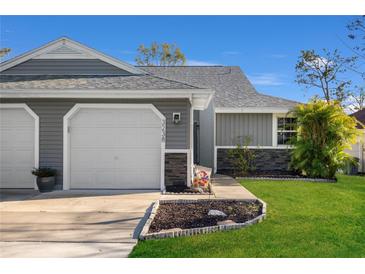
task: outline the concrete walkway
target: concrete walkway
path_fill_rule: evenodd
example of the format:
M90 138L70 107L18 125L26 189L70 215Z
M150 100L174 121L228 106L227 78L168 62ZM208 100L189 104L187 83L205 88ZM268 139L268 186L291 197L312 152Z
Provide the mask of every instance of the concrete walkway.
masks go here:
M2 194L0 206L0 257L52 257L71 257L75 258L98 257L127 257L137 242L136 237L143 225L146 212L153 202L160 198L160 192L132 191L57 191L45 194L23 193L16 194L2 190Z
M258 198L250 192L240 184L233 178L229 176L216 174L212 179L213 191L215 195L215 198L220 199L240 199L255 200Z

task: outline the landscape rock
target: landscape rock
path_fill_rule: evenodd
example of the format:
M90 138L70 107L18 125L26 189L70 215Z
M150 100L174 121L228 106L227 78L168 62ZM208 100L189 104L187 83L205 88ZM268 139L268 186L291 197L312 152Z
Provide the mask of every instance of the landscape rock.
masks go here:
M223 212L218 210L209 210L208 215L213 216L221 216L225 217L228 215Z
M166 232L164 233L173 232L178 232L183 230L180 228L173 228L171 229L167 229L159 231L162 232Z
M232 220L225 220L223 221L219 221L218 220L217 225L225 225L238 224Z

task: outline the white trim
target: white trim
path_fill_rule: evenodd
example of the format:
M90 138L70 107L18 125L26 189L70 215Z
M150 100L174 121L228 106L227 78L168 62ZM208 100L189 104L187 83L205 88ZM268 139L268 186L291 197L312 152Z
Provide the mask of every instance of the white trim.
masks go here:
M213 144L214 149L213 154L213 169L214 175L217 171L217 155L216 138L217 140L216 131L216 118L217 114L214 110L213 115L214 115L213 120L213 139L214 137ZM214 104L213 107L214 109Z
M50 42L40 47L25 53L17 57L11 59L1 64L0 68L0 72L1 72L33 58L35 58L55 49L63 45L67 45L69 47L82 52L91 57L97 59L99 59L110 64L119 68L127 71L134 74L146 74L146 72L126 63L109 56L98 51L66 37L62 37ZM66 54L63 58L68 58Z
M278 146L277 141L277 126L278 114L274 113L272 115L272 145L273 147L277 147Z
M165 153L182 153L186 154L189 153L189 149L165 149Z
M217 171L217 149L218 149L215 145L214 147L214 175Z
M189 157L188 162L188 173L187 186L190 187L193 180L194 174L193 166L194 164L194 137L193 133L194 129L194 120L193 116L194 114L194 110L193 106L190 106L190 132L189 141L190 147L188 157Z
M273 119L272 122L273 129L272 130L272 145L278 148L285 147L283 148L291 147L293 146L291 146L280 144L278 144L277 136L278 134L278 118L284 118L288 117L289 118L294 116L287 113L273 113L272 118ZM282 131L285 132L297 132L294 130L289 130L287 131Z
M212 91L207 100L205 97L199 95L194 97L193 100L194 110L203 110L207 109L209 105L212 100L215 93L215 91ZM197 103L197 101L202 101L200 100L204 100L205 103L204 104L200 103Z
M133 98L139 99L154 98L152 99L161 98L187 98L191 102L193 109L204 110L209 103L215 91L208 89L176 89L160 90L156 89L146 90L77 90L50 90L46 89L42 90L20 89L7 90L3 89L0 92L0 98L120 98L129 99Z
M15 98L23 96L30 98L31 97L37 97L52 98L56 96L56 98L76 98L86 96L95 96L100 95L113 96L126 95L130 96L134 94L142 95L146 95L150 94L155 96L155 99L159 95L166 95L171 94L185 97L190 99L195 95L200 96L204 95L207 101L214 92L215 91L208 89L195 89L149 89L145 90L131 89L126 90L120 89L53 89L39 89L41 90L33 89L1 89L0 94L4 99L6 95L11 98Z
M284 107L250 107L234 108L230 108L218 107L220 108L215 108L215 113L286 113L292 110L290 109L292 108Z
M70 119L81 109L84 108L103 109L101 108L118 109L150 109L161 119L161 123L165 123L166 119L164 115L152 104L82 104L76 104L71 110L67 112L63 118L63 190L70 190L70 159L69 161L70 150L69 146L70 142L70 135L68 131L69 123ZM165 184L164 180L165 172L165 148L166 144L164 140L161 135L161 162L160 183L160 187L161 191L165 191ZM164 134L162 130L160 134Z
M25 104L23 103L19 104L5 103L0 103L0 109L3 108L21 108L23 109L34 118L34 166L36 168L40 167L39 166L39 118L37 114L30 108ZM37 189L36 178L34 178L34 189L38 190Z
M165 183L165 150L166 144L163 140L161 143L161 145L160 168L160 177L161 175L160 182L160 188L161 192L164 192L166 190ZM166 120L162 121L160 122L166 122Z

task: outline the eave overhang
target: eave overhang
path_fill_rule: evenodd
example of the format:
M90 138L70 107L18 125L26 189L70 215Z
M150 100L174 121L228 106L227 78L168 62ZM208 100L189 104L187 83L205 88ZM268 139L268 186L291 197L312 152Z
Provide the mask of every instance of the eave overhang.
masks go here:
M194 110L202 110L206 109L211 101L215 91L208 89L199 89L163 90L165 89L157 90L65 90L55 89L51 90L45 89L26 89L22 90L14 89L9 90L0 90L0 99L5 98L114 98L137 99L142 99L146 98L150 99L163 98L188 98Z

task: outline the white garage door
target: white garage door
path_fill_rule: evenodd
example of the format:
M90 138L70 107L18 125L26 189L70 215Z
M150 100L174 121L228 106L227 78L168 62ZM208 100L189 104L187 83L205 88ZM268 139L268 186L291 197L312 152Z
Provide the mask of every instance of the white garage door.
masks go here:
M81 108L71 119L69 123L70 165L70 188L133 189L160 189L161 157L161 120L151 109L97 108Z
M34 177L31 173L32 168L35 167L35 118L30 115L24 108L0 108L0 171L0 188L34 188Z

